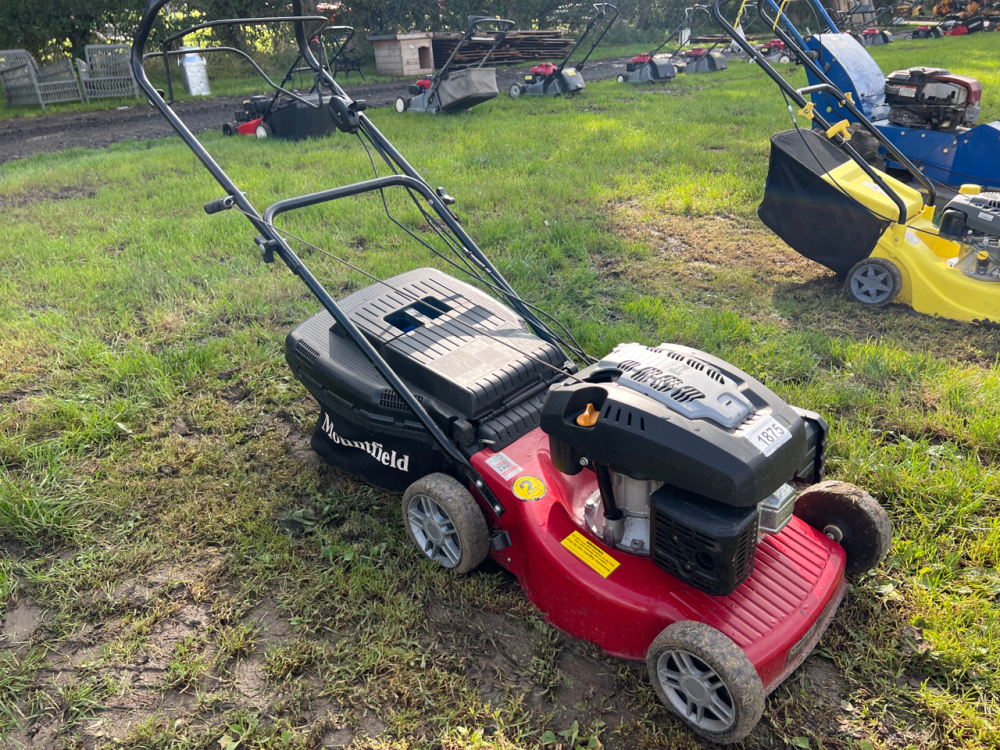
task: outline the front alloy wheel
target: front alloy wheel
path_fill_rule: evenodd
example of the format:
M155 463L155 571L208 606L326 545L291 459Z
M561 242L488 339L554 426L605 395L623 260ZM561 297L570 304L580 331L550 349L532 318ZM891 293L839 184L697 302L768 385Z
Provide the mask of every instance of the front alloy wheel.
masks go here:
M665 628L652 643L647 653L647 670L654 689L661 701L694 732L716 743L725 744L736 742L745 737L759 721L764 707L765 691L756 670L744 652L726 635L706 624L694 621L679 621Z

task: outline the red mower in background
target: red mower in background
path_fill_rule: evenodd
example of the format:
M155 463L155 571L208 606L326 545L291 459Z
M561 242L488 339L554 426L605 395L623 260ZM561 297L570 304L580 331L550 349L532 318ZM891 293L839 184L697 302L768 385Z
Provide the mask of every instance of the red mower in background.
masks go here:
M522 82L513 83L508 90L511 98L518 98L522 96L559 96L580 94L586 86L582 73L587 60L616 20L619 12L617 6L606 2L594 3L594 12L586 27L566 56L558 65L548 62L544 62L532 67ZM570 60L585 39L598 24L607 18L609 8L615 12L607 22L588 52L579 63L570 66Z
M572 636L592 641L612 655L645 661L650 681L661 701L692 731L719 744L739 741L753 729L765 709L765 697L805 659L833 618L847 588L846 577L877 566L891 543L891 527L885 512L866 492L845 483L823 481L828 424L815 413L793 407L748 374L714 355L678 345L623 343L599 359L588 354L568 329L517 295L448 208L456 201L442 187L433 190L310 54L301 20L293 25L302 55L330 91L330 112L339 131L359 137L386 168L370 180L277 201L260 213L149 83L142 65L142 50L164 0L151 0L139 25L131 60L138 83L226 193L205 206L207 214L236 208L249 219L264 263L280 258L307 286L324 308L289 332L285 357L294 375L316 399L320 410L311 445L329 463L384 490L404 493L398 508L407 533L421 557L457 574L469 573L489 557L512 573L546 620ZM274 223L285 213L371 193L376 200L395 188L413 200L440 240L438 248L476 287L431 267L413 270L373 282L336 301L293 250L289 236ZM391 220L390 203L379 200Z
M859 41L865 46L880 46L892 43L894 40L892 33L886 30L881 30L874 27L863 29L858 35Z
M787 63L791 62L791 58L785 51L786 45L781 39L774 39L764 44L760 49L761 55L770 58L774 57L778 63Z

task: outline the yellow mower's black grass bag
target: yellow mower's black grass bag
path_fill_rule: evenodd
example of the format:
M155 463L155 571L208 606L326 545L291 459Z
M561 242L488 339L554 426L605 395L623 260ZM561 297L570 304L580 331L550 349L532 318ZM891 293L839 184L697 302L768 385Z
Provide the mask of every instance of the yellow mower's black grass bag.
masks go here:
M763 223L801 255L825 266L839 275L845 275L858 262L868 257L891 222L874 216L866 207L834 185L823 179L824 175L851 160L822 134L812 130L789 130L771 137L770 163L764 198L757 212Z

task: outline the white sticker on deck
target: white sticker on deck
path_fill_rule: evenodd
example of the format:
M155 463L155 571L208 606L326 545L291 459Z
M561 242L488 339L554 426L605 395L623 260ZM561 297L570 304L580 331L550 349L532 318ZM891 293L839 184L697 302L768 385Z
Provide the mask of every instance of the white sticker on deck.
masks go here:
M762 420L751 429L745 436L755 447L767 456L771 455L776 449L792 438L792 434L774 418L769 416Z
M882 188L873 182L866 180L862 182L864 186L875 192L884 196L886 195Z
M521 473L522 468L503 453L498 453L485 461L486 464L505 480L509 480Z

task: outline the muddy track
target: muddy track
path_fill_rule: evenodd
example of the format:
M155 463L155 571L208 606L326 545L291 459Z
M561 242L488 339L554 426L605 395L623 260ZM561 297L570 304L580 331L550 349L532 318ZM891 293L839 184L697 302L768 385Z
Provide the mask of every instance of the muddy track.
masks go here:
M128 140L140 140L170 136L173 132L162 116L149 105L137 103L124 109L48 115L43 117L21 118L0 122L0 163L27 157L37 153L57 152L76 147L97 148ZM221 127L222 123L231 119L244 97L238 97L179 102L174 109L194 134ZM391 106L399 96L408 96L408 83L382 83L344 86L353 98L366 100L370 109ZM587 62L584 75L589 82L613 78L624 71L627 58ZM521 68L498 69L498 86L504 96L511 83L522 80L528 66Z

